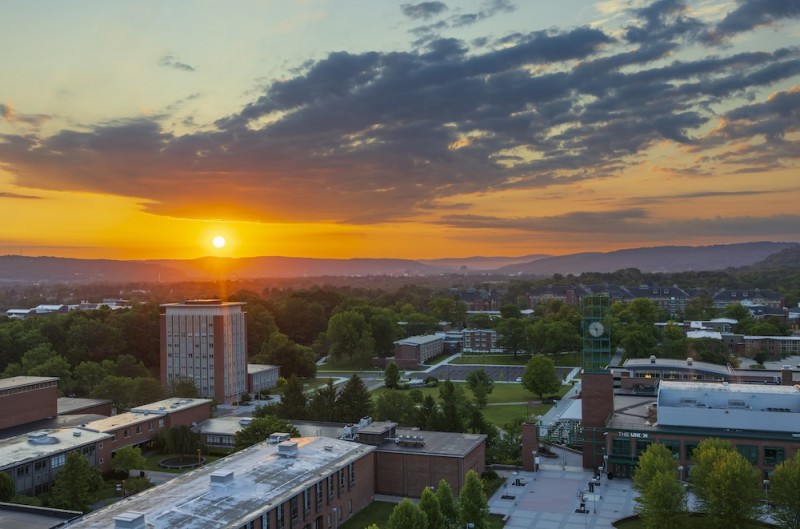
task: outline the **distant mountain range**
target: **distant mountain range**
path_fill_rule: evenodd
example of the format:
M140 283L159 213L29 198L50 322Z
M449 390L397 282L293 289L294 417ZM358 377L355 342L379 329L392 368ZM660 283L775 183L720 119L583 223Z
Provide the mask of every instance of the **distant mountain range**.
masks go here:
M684 246L667 246L622 250L605 253L580 253L562 256L535 254L518 257L476 257L423 260L387 259L327 259L280 257L221 258L209 257L191 260L124 261L46 257L0 256L0 282L158 282L196 280L309 277L330 276L412 276L460 273L489 273L505 275L526 275L549 276L556 274L578 274L586 272L611 272L626 268L637 268L643 272L670 272L718 270L755 264L785 249L799 247L799 243L754 242L750 243L696 247Z

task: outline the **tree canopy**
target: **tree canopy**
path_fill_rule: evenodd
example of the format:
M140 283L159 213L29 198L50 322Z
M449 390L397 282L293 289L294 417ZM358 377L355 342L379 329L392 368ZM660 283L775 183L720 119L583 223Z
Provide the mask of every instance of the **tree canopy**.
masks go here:
M561 382L552 359L541 355L534 355L528 362L522 378L522 383L524 387L541 398L546 394L556 393L560 388Z

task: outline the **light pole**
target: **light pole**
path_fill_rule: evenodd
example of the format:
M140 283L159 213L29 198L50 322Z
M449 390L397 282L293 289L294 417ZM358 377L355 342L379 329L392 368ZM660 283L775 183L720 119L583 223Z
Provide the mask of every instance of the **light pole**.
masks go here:
M765 493L765 512L769 512L769 505L768 496L770 481L769 479L764 479L763 482Z
M682 483L683 483L683 474L684 468L682 465L678 467L679 473L679 482Z

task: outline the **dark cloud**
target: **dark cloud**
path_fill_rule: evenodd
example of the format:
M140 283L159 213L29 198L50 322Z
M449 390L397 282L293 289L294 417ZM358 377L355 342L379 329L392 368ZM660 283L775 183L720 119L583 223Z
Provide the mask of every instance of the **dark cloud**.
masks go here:
M436 1L424 2L416 4L401 4L401 12L407 17L413 19L419 19L426 20L443 13L448 9L446 3Z
M651 148L676 145L695 154L698 162L677 169L688 178L796 166L800 150L793 140L799 127L797 88L742 102L768 88L794 83L800 74L800 50L794 47L741 53L715 47L715 55L704 55L695 48L680 60L674 58L703 30L700 23L687 17L684 1L661 0L637 10L621 41L597 28L537 31L481 39L479 45L450 38L432 38L412 51L350 53L342 51L303 65L286 77L270 83L240 110L205 127L189 118L168 115L100 124L80 130L63 130L50 136L24 134L0 136L0 163L23 185L33 188L87 190L142 198L149 212L175 216L273 221L366 223L404 220L421 212L441 214L470 211L468 203L444 206L453 196L516 189L542 189L578 182L601 186L603 180L640 164ZM511 219L457 215L443 217L448 225L560 231L606 229L658 232L662 225L637 207L610 214L575 213L560 217ZM178 135L163 124L182 118L197 131ZM481 13L512 9L508 2L494 2ZM428 3L404 6L433 12Z
M166 67L182 71L193 72L197 70L190 65L179 61L173 56L168 54L161 57L159 61L160 66Z
M0 198L12 199L35 200L43 199L43 197L34 195L26 195L9 192L0 192Z
M791 19L800 17L800 3L796 0L739 0L737 8L728 14L717 26L717 30L725 34L738 33L750 30L758 26L773 24L782 19Z
M730 237L796 236L796 226L800 224L800 215L778 215L766 217L743 216L724 218L695 218L687 220L657 219L652 218L643 210L634 208L629 210L609 212L576 212L550 217L532 217L511 219L485 216L453 215L444 217L440 222L448 227L471 229L514 230L525 232L600 234L613 238L620 236L625 239L635 236L644 236L656 240L675 240L697 237Z

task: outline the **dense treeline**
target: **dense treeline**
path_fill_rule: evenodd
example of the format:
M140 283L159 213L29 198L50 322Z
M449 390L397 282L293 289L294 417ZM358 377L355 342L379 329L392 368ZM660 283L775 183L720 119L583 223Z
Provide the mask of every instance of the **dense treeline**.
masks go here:
M545 279L450 275L414 278L308 278L274 281L232 281L219 283L47 285L26 286L14 285L0 289L0 306L28 308L41 304L75 304L84 299L96 300L123 296L131 301L131 309L80 311L16 321L0 317L0 374L60 376L62 393L98 397L107 377L120 377L113 386L120 389L111 398L123 408L138 400L135 395L156 393L152 380L159 368L159 304L191 298L214 297L247 302L248 348L249 361L281 365L284 376L310 377L316 373L316 362L323 354L339 365L367 366L370 358L393 355L393 342L402 337L435 332L446 321L456 328L496 328L502 337L500 345L515 354L550 354L581 349L579 309L555 301L536 307L534 319L520 318L517 309L527 307L526 290L544 284L677 284L684 287L773 289L783 294L789 306L800 300L800 249L794 248L776 254L758 266L735 270L670 274L646 274L631 268L608 274L557 275ZM679 358L692 354L702 360L724 363L730 360L717 343L687 340L672 326L659 333L652 323L669 319L649 301L638 300L613 308L613 345L623 347L628 356L658 355ZM735 332L763 335L785 335L789 331L780 319L754 321L740 305L722 311L713 308L709 294L694 297L683 315L688 319L703 319L726 315L740 320ZM458 298L458 292L466 288L481 288L503 293L502 319L493 321L486 316L467 316L466 306Z

